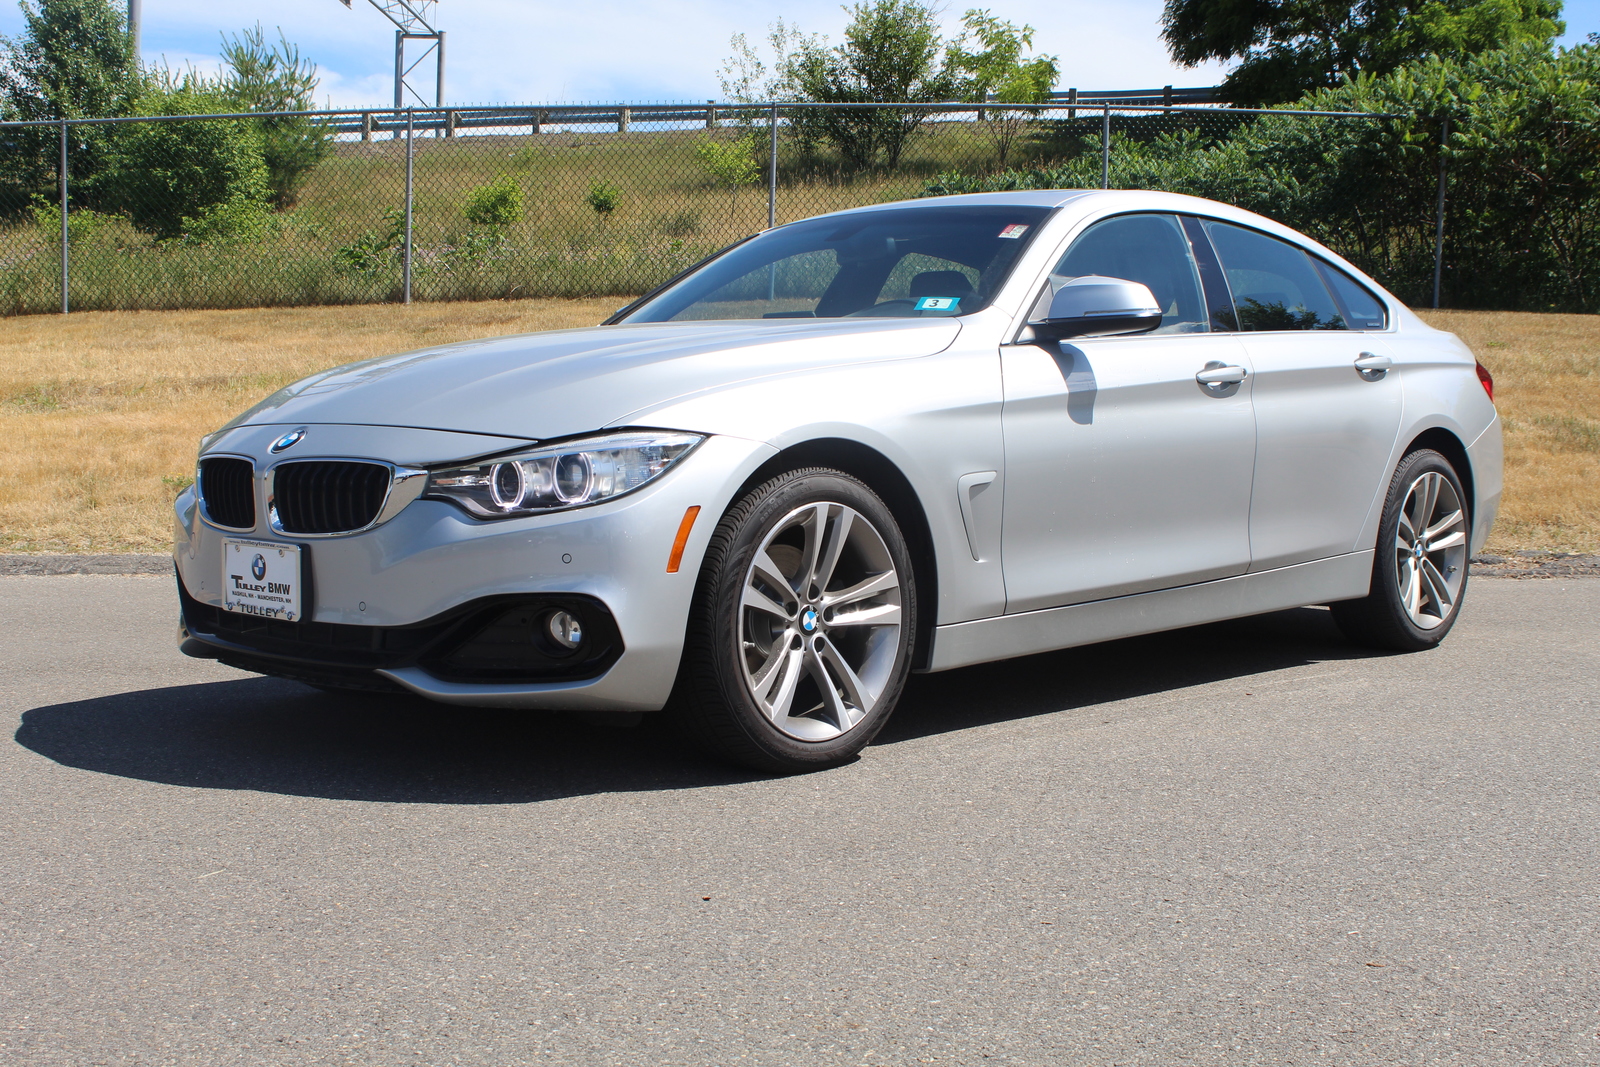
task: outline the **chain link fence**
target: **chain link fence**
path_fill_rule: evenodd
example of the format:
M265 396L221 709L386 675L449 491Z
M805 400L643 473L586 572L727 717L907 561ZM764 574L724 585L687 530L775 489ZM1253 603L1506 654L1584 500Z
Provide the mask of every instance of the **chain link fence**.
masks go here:
M941 193L1028 188L1148 188L1187 192L1241 204L1305 230L1368 270L1411 303L1437 303L1443 212L1437 161L1441 130L1406 117L1197 107L908 105L710 105L519 107L220 116L0 124L0 312L231 307L637 294L754 230L830 211ZM1421 153L1389 180L1406 193L1375 198L1358 186L1309 197L1293 168L1316 167L1334 145L1368 139L1386 125L1421 131Z

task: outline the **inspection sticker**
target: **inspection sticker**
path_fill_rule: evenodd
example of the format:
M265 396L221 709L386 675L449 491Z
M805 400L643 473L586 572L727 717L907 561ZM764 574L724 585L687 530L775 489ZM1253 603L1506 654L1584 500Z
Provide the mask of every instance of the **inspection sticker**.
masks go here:
M1029 229L1029 225L1025 224L1012 224L1005 227L999 232L998 237L1008 239L1015 239L1019 238Z
M957 307L960 297L922 297L916 303L914 309L919 311L930 310L949 310Z
M301 548L297 545L258 541L228 539L223 541L223 589L224 607L232 612L297 622L302 616Z

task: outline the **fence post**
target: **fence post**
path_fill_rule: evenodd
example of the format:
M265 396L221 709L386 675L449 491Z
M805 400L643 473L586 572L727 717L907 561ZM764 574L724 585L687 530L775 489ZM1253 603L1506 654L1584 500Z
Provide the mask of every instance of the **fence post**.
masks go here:
M719 125L718 114L714 101L708 101L706 119L706 129L716 129Z
M413 216L414 194L414 108L407 108L405 167L404 217L403 276L403 302L407 305L412 304L413 262Z
M621 107L618 113L617 127L619 133L625 133L629 131L631 123L631 109L627 107Z
M1111 145L1111 126L1110 105L1107 101L1103 106L1102 147L1102 189L1109 189Z
M778 156L778 107L775 103L770 107L769 126L769 147L770 151L768 185L768 229L776 225L777 174Z
M1068 89L1068 117L1070 121L1076 118L1077 112L1076 104L1078 100L1078 90L1075 86Z
M61 222L61 310L63 315L70 313L69 276L69 227L68 204L69 192L68 159L69 129L67 121L62 119L60 135L60 200Z
M1442 269L1444 246L1445 212L1447 177L1445 150L1450 134L1450 120L1448 116L1442 122L1441 142L1439 148L1439 169L1436 214L1436 233L1434 261L1432 308L1438 309L1441 303Z

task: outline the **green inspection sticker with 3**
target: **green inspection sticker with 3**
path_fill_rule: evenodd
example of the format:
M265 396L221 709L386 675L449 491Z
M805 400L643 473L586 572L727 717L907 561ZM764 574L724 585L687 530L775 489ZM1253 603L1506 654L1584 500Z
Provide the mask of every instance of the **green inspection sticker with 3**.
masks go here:
M223 586L224 608L233 612L288 621L299 621L302 615L301 547L296 545L257 541L224 539L223 544Z

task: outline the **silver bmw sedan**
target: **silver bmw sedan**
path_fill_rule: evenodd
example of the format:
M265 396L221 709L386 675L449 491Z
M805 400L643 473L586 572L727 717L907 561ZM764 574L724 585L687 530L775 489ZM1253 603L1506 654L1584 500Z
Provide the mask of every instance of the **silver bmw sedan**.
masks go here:
M910 670L933 671L1303 605L1327 604L1351 641L1386 649L1423 650L1441 641L1460 612L1471 553L1486 540L1501 496L1502 444L1489 375L1456 337L1430 328L1368 277L1318 243L1267 219L1220 203L1165 193L1061 190L947 197L856 209L777 227L729 248L593 327L460 344L335 368L279 391L203 440L195 485L175 502L182 651L328 689L409 692L452 705L670 712L721 757L769 771L824 767L852 758L886 723Z

